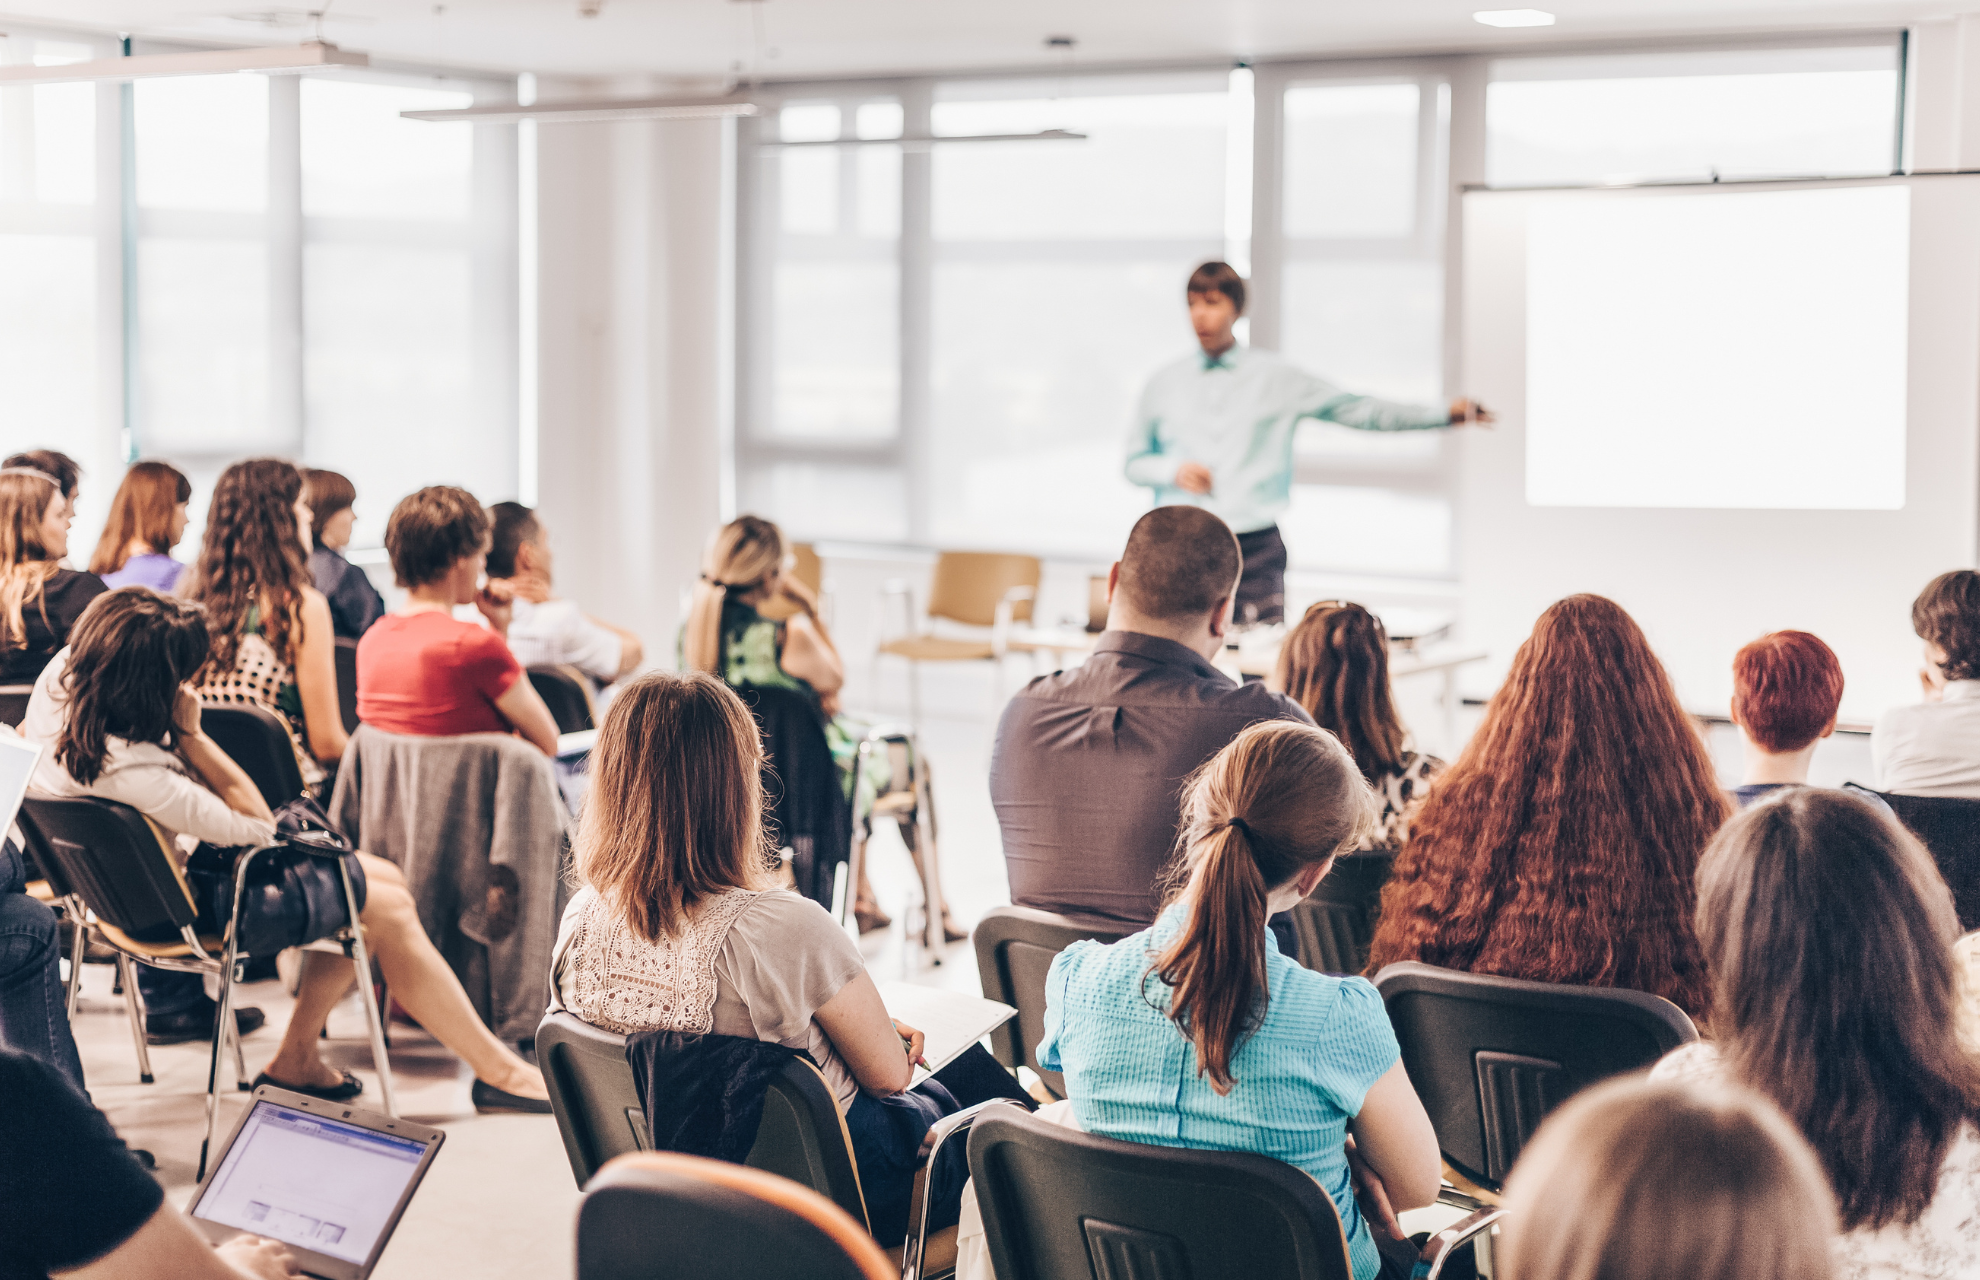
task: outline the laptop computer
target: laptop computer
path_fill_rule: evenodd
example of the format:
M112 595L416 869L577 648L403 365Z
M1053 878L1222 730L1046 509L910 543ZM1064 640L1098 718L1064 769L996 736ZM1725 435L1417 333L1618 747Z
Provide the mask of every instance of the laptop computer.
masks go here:
M187 1213L213 1244L243 1233L277 1240L291 1247L304 1274L322 1280L363 1280L370 1275L444 1139L442 1129L262 1085L222 1147L205 1182L197 1190Z
M0 837L6 836L14 822L43 748L37 744L29 742L6 730L0 730Z

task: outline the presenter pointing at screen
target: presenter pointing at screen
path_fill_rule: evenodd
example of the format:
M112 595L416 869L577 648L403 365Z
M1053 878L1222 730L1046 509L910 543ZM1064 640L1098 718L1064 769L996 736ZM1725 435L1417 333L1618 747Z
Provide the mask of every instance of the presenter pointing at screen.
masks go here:
M1238 623L1283 621L1287 552L1275 520L1289 504L1293 469L1293 436L1298 419L1312 417L1371 432L1417 430L1493 421L1492 415L1472 400L1460 398L1445 407L1401 404L1345 391L1267 351L1237 345L1232 329L1245 306L1245 281L1224 262L1208 262L1191 273L1186 288L1189 313L1201 350L1160 369L1144 389L1128 443L1125 473L1131 482L1153 488L1156 505L1185 503L1205 507L1226 521L1238 536L1244 564L1234 614Z

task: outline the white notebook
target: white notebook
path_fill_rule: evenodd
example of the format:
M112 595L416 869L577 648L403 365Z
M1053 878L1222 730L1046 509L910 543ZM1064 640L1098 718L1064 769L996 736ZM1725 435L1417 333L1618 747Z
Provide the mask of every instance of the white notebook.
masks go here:
M934 1072L942 1069L983 1037L1016 1015L1014 1007L974 995L890 980L877 984L890 1017L925 1033L924 1058L928 1067L915 1069L914 1084L918 1084Z

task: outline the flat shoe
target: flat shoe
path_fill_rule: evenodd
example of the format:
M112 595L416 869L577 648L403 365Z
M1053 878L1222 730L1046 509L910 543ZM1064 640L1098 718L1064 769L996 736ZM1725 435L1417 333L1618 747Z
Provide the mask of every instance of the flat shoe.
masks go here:
M855 919L860 933L864 934L887 928L892 924L892 918L875 905L871 906L856 903L854 910Z
M472 1102L478 1112L515 1112L527 1114L552 1114L552 1106L548 1099L538 1099L512 1094L487 1084L477 1078L473 1083L471 1091Z
M349 1071L341 1071L342 1079L339 1084L328 1086L316 1086L287 1083L273 1078L265 1072L258 1074L252 1082L251 1089L265 1085L305 1095L329 1102L343 1102L352 1100L361 1094L363 1087L362 1081Z
M162 1015L146 1015L146 1040L149 1045L169 1045L195 1041L209 1040L213 1037L217 1003L209 999L204 1005L181 1013ZM265 1014L257 1007L238 1007L233 1010L238 1035L246 1036L265 1024Z

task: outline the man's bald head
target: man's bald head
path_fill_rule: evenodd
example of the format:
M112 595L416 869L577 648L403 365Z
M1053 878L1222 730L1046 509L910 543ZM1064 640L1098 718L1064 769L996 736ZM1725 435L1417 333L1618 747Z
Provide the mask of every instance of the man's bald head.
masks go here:
M1208 614L1215 605L1233 596L1243 563L1236 537L1222 520L1202 508L1185 505L1160 506L1146 513L1133 527L1119 563L1117 593L1130 608L1146 618L1177 622Z

